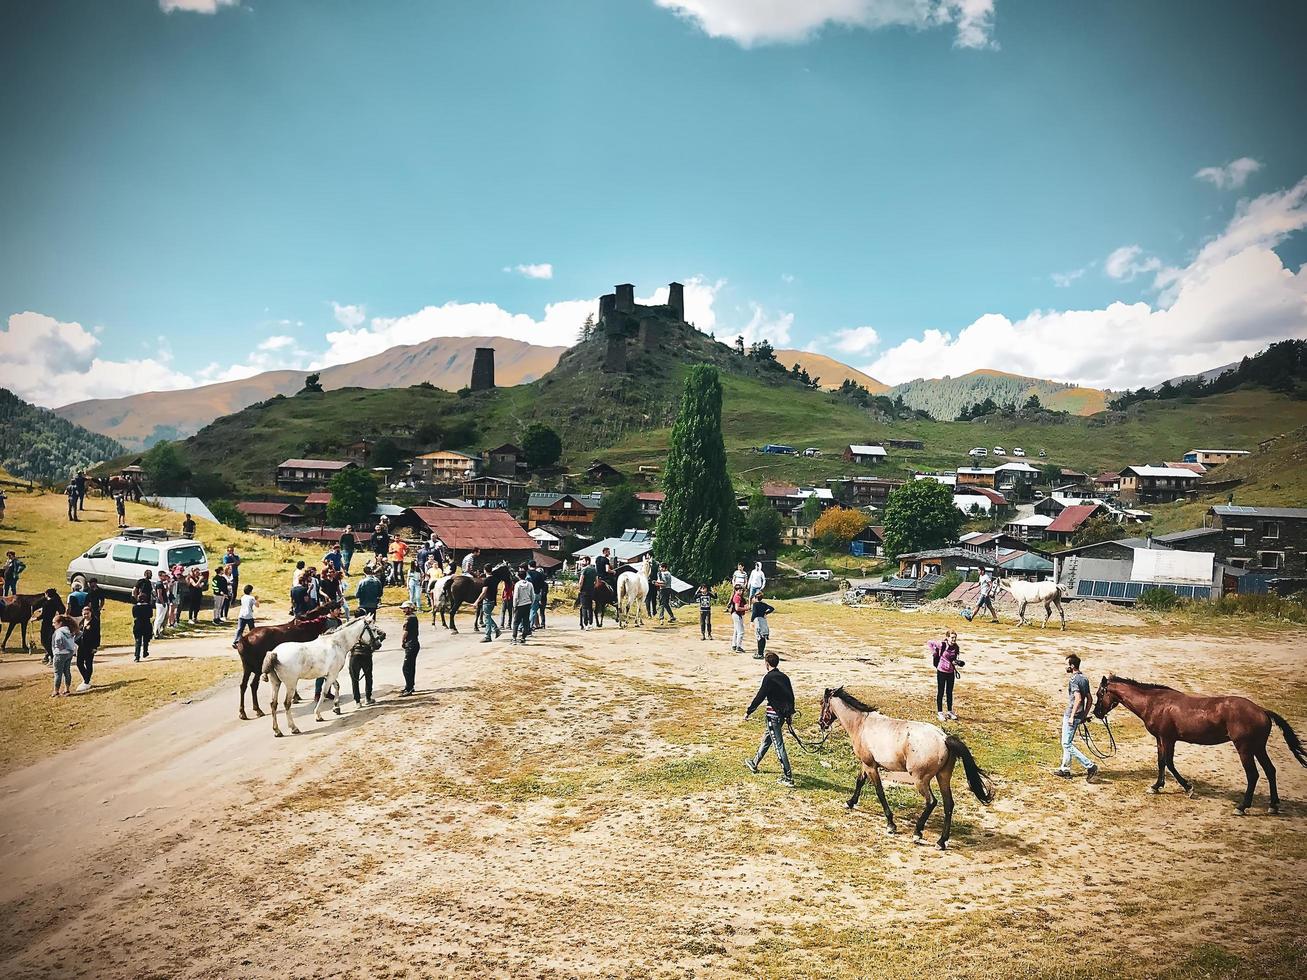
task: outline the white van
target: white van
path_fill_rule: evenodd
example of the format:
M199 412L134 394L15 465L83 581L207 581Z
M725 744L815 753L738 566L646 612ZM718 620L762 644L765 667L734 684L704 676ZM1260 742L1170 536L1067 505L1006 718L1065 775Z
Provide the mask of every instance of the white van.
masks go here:
M811 580L830 580L833 576L832 570L827 569L810 570L804 573L803 578Z
M129 597L135 584L147 569L151 570L153 580L158 581L159 574L177 564L187 569L198 565L203 571L207 588L209 568L204 546L196 540L179 536L162 528L125 528L115 537L101 541L68 564L67 581L75 587L84 586L89 579L95 578L103 590Z

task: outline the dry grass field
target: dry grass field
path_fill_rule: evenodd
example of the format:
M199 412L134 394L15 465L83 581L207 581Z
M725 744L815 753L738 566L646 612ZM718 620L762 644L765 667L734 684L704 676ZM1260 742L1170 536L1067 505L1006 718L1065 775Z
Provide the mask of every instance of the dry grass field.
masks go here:
M855 775L846 737L837 732L817 755L791 748L798 788L779 787L773 758L756 777L741 765L760 737L761 721L742 717L760 676L757 662L700 640L690 625L580 634L563 609L528 648L425 631L417 697L395 698L397 630L379 664L380 704L318 725L303 717L304 737L273 740L268 721L236 722L234 681L66 754L0 778L0 843L11 875L0 889L0 973L20 977L669 976L1300 977L1307 893L1307 774L1273 741L1286 806L1279 818L1266 815L1264 791L1246 818L1232 815L1243 777L1231 747L1180 747L1176 765L1198 783L1196 795L1145 793L1154 771L1153 744L1132 716L1114 717L1120 749L1097 785L1051 777L1064 685L1061 655L1080 652L1092 677L1110 669L1199 691L1247 693L1307 729L1307 688L1295 636L1275 624L1232 621L1215 637L1194 621L1116 616L1110 624L1073 621L1067 633L794 600L773 616L773 641L800 696L800 731L813 730L822 688L842 683L889 714L933 721L933 679L921 645L943 625L959 625L968 666L958 684L956 731L993 775L999 794L990 809L960 792L950 851L913 847L908 834L888 838L871 792L853 814L843 808ZM31 823L57 838L77 799L106 814L67 843L48 847ZM902 828L921 804L910 787L889 792ZM85 785L69 774L80 763L91 767Z

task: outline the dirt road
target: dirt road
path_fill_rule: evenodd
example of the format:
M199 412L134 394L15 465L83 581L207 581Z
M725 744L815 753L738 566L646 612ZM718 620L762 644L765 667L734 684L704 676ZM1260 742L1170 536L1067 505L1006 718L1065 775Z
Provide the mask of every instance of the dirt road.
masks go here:
M398 622L377 661L379 704L316 724L298 707L303 736L273 739L269 718L239 722L231 683L0 781L0 974L18 977L761 975L1049 975L1107 957L1102 966L1125 975L1211 975L1211 966L1300 973L1307 874L1307 774L1274 742L1285 815L1231 816L1242 773L1230 747L1182 749L1176 762L1200 792L1147 797L1154 749L1136 722L1117 720L1121 750L1097 787L1049 778L1064 683L1059 653L1079 651L1091 669L1182 679L1189 689L1249 692L1307 728L1307 687L1299 678L1302 654L1279 633L1209 640L1183 632L1141 638L1120 626L1056 633L1005 627L967 629L956 729L996 777L1000 798L990 810L960 796L952 850L944 854L885 836L873 797L852 815L842 808L854 776L843 737L812 757L791 748L799 789L777 787L774 760L755 778L740 766L761 732L741 715L760 677L757 662L701 641L689 625L581 634L562 615L527 648L425 630L416 697L399 699ZM919 651L931 619L790 602L773 619L773 634L811 726L821 688L844 682L891 713L932 718L933 680ZM901 826L921 808L913 791L893 790Z

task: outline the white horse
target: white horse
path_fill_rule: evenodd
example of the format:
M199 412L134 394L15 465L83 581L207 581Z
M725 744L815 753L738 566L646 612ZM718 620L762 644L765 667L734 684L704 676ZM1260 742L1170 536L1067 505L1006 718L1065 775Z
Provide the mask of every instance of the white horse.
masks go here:
M385 637L385 633L376 628L372 617L366 615L308 642L289 642L280 644L265 656L262 673L264 680L272 682L271 705L274 736L282 737L277 717L279 690L283 684L286 689L284 704L288 724L292 733L301 734L293 719L291 707L298 680L324 678L322 690L315 703L314 715L315 721L322 722L321 709L325 698L331 694L334 712L340 714L338 676L352 650L364 643L373 651L379 648Z
M428 589L428 593L432 617L432 626L436 624L438 614L448 609L447 587L449 582L454 578L454 573L431 580Z
M646 600L649 590L649 579L643 572L627 571L619 575L616 608L619 627L625 627L630 618L633 608L636 626L642 626Z
M1020 626L1026 625L1025 610L1031 602L1042 604L1045 609L1045 617L1042 625L1045 627L1052 614L1052 608L1056 606L1061 622L1061 630L1066 631L1066 621L1062 601L1068 596L1067 587L1052 581L1032 582L1007 579L999 579L999 585L1014 597L1019 605L1018 613Z

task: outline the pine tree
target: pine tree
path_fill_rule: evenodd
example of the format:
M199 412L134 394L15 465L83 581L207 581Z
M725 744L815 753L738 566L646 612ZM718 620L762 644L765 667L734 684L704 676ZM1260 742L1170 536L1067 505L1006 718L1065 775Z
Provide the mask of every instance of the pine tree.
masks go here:
M735 563L734 544L736 520L734 491L728 475L721 426L722 387L717 368L699 364L688 371L678 417L673 427L664 475L665 502L656 527L655 550L658 560L667 562L674 574L693 583L719 583L729 572Z

